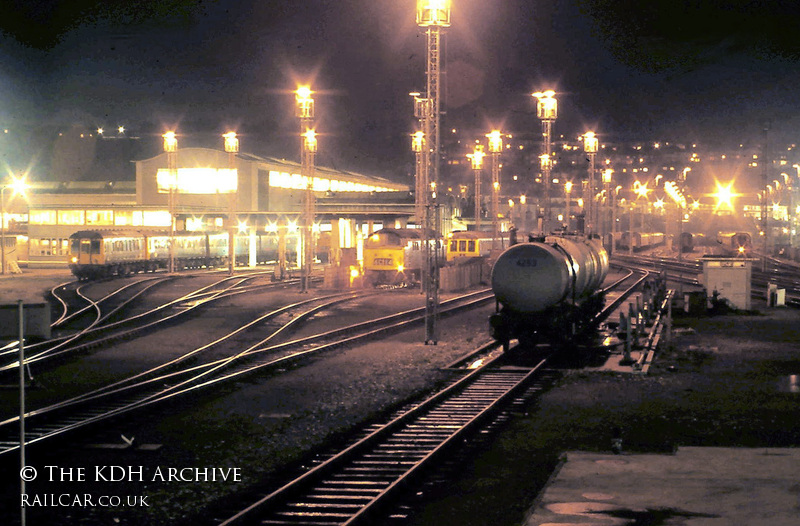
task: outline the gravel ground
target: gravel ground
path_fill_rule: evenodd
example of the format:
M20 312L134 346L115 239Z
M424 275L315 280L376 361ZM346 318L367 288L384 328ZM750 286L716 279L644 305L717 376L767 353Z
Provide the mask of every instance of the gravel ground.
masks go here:
M159 451L84 449L79 443L29 452L29 464L39 467L52 464L71 467L112 465L143 466L145 481L56 483L39 480L28 491L32 493L78 492L98 495L147 496L148 507L28 509L39 521L54 524L203 524L250 499L254 490L267 491L310 459L308 454L339 442L337 437L445 381L449 374L438 369L488 339L487 319L491 306L442 321L439 345L425 347L423 329L401 333L375 344L331 352L302 367L281 372L268 379L252 379L229 386L222 395L198 395L184 403L160 409L159 414L113 422L86 441L122 443L120 435L135 436L136 444L161 443ZM424 489L424 501L412 521L413 526L470 525L518 525L565 450L609 451L615 429L621 433L625 451L670 452L679 445L712 446L795 447L800 443L800 406L788 376L800 374L800 312L762 307L761 312L677 320L674 347L660 354L649 376L565 370L557 385L509 423L502 431L460 464L458 480ZM241 482L166 482L150 480L157 467L240 468ZM401 293L372 308L376 312L421 305L419 293ZM17 479L5 476L4 495L14 495ZM325 317L327 324L351 315L353 309L344 308L334 316ZM14 509L17 501L8 496L0 502L0 509Z
M455 318L442 319L440 344L425 346L423 328L400 333L383 341L346 350L333 351L299 368L280 372L268 379L254 378L228 386L223 393L197 395L147 417L136 416L107 424L81 443L28 451L28 464L41 469L48 465L85 467L91 480L96 465L143 466L145 481L61 483L40 479L28 485L28 494L73 494L147 496L149 506L132 508L112 507L29 508L29 517L57 524L194 524L208 516L203 507L222 508L239 497L250 498L253 485L266 488L277 483L285 471L308 459L309 452L337 442L337 437L383 411L390 410L447 379L448 373L438 370L485 341L489 306ZM421 306L424 298L416 291L400 291L337 309L335 313L322 316L302 332L321 332L335 326ZM242 482L168 483L149 479L158 467L240 468ZM122 436L135 438L136 444L162 444L160 450L153 452L84 449L87 442L122 443ZM193 341L216 326L196 320L178 327L173 339ZM144 360L147 351L125 342L110 352L122 359L129 348L126 360ZM7 509L13 509L16 477L4 477ZM256 299L229 308L243 310L269 309ZM75 376L77 363L64 368L65 374ZM217 309L216 317L225 317L225 309ZM283 303L297 300L286 296Z

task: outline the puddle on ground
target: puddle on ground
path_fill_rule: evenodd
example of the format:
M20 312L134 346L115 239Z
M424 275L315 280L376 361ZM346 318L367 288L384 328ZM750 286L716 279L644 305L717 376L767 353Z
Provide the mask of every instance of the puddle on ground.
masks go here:
M778 379L778 389L780 392L793 393L800 393L800 374L792 374L794 375L783 376Z

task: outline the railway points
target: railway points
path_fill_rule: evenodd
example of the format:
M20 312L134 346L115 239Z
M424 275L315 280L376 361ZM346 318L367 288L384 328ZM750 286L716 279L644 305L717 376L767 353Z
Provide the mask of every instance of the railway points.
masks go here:
M120 433L128 437L135 435L138 443L161 444L160 448L152 453L127 451L136 455L150 455L149 464L176 454L204 455L203 451L213 443L232 444L237 455L260 455L265 464L256 468L266 482L273 479L272 470L280 469L279 459L269 456L287 448L302 436L315 445L310 452L331 441L331 429L336 429L333 434L344 432L374 409L375 401L382 400L381 407L394 407L403 391L409 396L435 378L440 382L454 374L445 368L457 357L464 354L470 338L464 334L473 333L472 341L477 343L478 335L474 328L485 322L491 309L484 309L483 314L471 314L452 320L458 328L457 343L442 341L435 350L420 344L414 335L400 333L381 342L378 346L337 353L317 363L316 372L287 369L286 373L297 377L301 384L296 383L283 374L271 380L275 383L268 394L260 382L240 384L218 400L202 395L203 406L191 410L190 421L208 437L211 429L223 422L263 448L266 435L273 443L260 454L231 436L208 440L196 438L192 439L175 431L188 421L177 412L160 424L150 423L134 417L131 422L137 432L115 426L92 437L91 443L117 443ZM369 373L362 372L348 379L344 368L354 360L363 367L371 368ZM239 502L244 495L234 491L226 496L219 496L213 509L219 510L221 503ZM419 301L419 294L408 291L396 296L391 303L394 308L399 297L412 304ZM333 323L337 316L347 316L351 309L345 308L335 316L323 316L323 323ZM396 387L398 374L402 379L400 385L413 380L414 389ZM359 391L358 400L344 401L353 390ZM297 455L295 468L309 459L303 455ZM408 525L420 518L409 511ZM436 362L441 369L432 376L431 368ZM173 514L181 515L171 504L166 504ZM164 497L165 493L154 487L156 496ZM373 363L376 356L381 356L382 365ZM614 277L621 277L621 272L613 271ZM473 451L470 455L482 455L481 451ZM405 356L399 362L394 356ZM112 449L102 454L113 454ZM446 354L451 360L442 360ZM60 447L57 454L65 453ZM330 401L319 405L320 400Z

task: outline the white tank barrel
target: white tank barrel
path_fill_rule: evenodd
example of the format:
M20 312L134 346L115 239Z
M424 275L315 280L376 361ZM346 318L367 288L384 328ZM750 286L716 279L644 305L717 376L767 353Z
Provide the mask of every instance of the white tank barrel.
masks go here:
M599 240L584 240L555 237L548 237L545 243L526 243L513 246L499 256L492 270L492 288L496 298L504 308L520 313L537 313L565 301L577 300L592 294L600 287L608 272L609 262L607 253Z

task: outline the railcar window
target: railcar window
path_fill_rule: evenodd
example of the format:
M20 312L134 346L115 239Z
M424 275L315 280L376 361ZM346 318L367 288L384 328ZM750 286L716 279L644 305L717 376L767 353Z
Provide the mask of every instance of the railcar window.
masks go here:
M459 249L458 247L459 252L463 252L465 251L467 247L467 243L465 240L461 240L460 242L459 240Z
M467 251L470 252L475 252L476 248L476 243L473 239L468 242L468 246Z
M72 239L71 242L71 252L76 254L79 253L81 244L81 240L79 239Z
M451 240L450 242L450 246L449 250L453 252L457 251L458 249L458 241L456 240Z
M100 240L96 239L92 239L94 240L91 240L91 252L94 253L99 253L100 251Z

